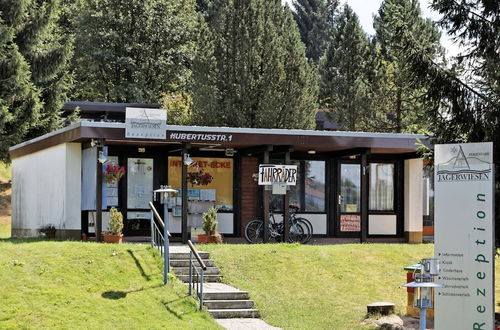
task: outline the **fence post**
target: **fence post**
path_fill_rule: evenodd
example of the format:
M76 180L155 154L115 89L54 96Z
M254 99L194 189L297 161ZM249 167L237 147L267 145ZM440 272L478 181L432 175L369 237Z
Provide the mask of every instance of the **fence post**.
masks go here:
M189 279L188 283L189 289L189 295L193 294L192 293L191 283L192 279L192 251L190 251L189 266Z

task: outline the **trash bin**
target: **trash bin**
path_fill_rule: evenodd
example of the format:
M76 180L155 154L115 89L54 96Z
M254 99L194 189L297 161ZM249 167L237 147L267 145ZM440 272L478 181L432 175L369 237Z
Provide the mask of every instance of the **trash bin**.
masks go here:
M420 318L420 309L415 307L414 308L414 288L410 287L407 287L407 300L406 313L411 316L416 318ZM406 277L406 283L414 282L413 275L414 272L420 273L420 264L417 263L413 265L404 267L407 272ZM427 309L427 314L426 312L427 319L434 320L434 296L432 296L432 308Z

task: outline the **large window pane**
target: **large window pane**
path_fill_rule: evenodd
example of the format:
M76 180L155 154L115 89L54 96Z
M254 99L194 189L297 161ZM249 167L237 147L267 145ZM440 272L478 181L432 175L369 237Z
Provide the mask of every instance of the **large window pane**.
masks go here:
M370 210L379 211L394 211L394 164L374 163L370 163L370 195L369 206Z
M340 190L341 194L340 205L340 212L353 213L360 212L360 189L361 185L360 164L345 164L341 164L341 185Z
M316 212L325 212L325 161L304 161L305 171L305 211Z

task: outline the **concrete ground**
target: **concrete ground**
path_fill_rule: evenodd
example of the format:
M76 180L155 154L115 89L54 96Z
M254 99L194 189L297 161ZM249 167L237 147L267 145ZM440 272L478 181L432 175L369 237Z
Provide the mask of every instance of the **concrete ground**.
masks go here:
M226 329L231 330L276 330L281 328L271 326L264 321L260 319L253 318L235 318L231 319L217 319L216 322L220 325Z

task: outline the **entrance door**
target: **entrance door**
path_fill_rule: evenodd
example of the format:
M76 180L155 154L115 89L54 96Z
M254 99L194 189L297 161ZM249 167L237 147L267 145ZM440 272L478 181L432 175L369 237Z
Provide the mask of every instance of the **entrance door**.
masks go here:
M356 163L340 162L338 170L338 181L339 185L337 191L337 217L336 236L341 237L360 237L361 221L361 165Z
M152 158L127 158L127 211L124 226L124 234L132 236L146 236L150 235L150 227L151 213L148 202L153 200L153 176L154 170L153 165L154 163Z

